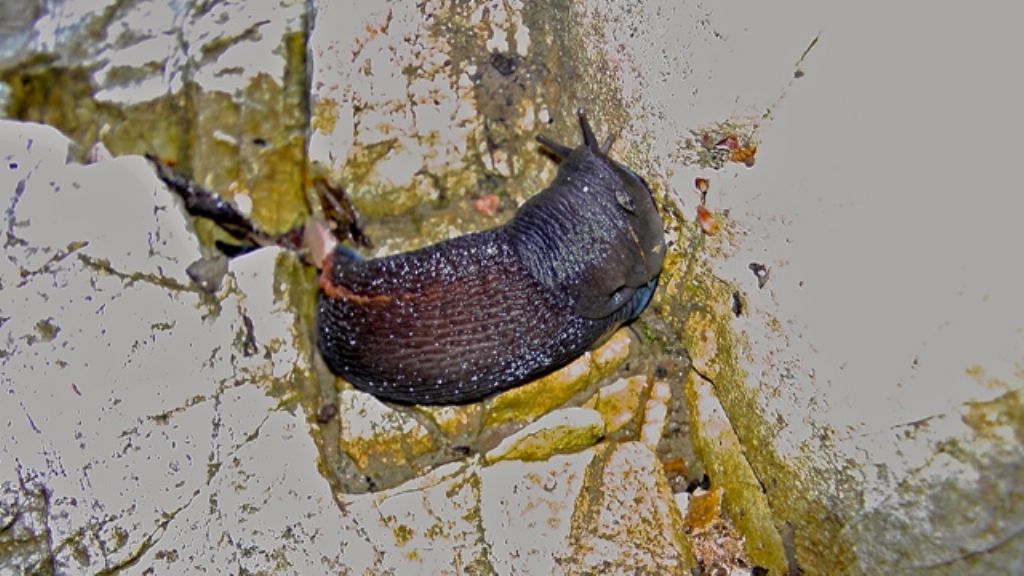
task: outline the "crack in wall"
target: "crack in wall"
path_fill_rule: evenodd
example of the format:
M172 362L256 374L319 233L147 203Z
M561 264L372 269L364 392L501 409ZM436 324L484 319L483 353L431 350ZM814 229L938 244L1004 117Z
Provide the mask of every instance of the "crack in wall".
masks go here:
M1024 523L1021 523L1004 538L990 545L978 549L968 550L960 550L958 554L951 558L932 563L916 564L912 566L916 570L932 570L942 568L952 568L955 564L972 560L984 555L996 553L1005 546L1009 546L1014 539L1024 535Z
M723 413L729 423L730 429L737 438L742 455L744 463L754 476L760 486L762 492L771 506L771 497L760 475L747 456L748 444L745 442L737 428L732 422L732 418L725 406L722 404ZM694 371L702 380L706 382L714 389L717 401L721 404L720 399L720 393L716 384L713 380L704 374L691 363L690 369Z
M193 293L201 296L201 291L197 286L183 284L172 278L149 273L136 272L128 273L115 269L108 259L94 257L84 254L78 254L78 258L87 268L107 274L122 280L126 287L130 287L137 283L149 284L162 289L178 292Z

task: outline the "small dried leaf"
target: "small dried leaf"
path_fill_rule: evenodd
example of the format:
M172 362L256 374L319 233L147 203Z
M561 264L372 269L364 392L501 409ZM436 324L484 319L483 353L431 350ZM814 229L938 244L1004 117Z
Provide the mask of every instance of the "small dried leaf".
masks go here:
M738 138L734 135L730 135L720 140L715 144L715 148L721 150L725 150L734 151L741 147L740 146Z
M719 225L713 214L702 205L697 207L697 218L703 232L707 235L713 235L718 231Z
M722 511L722 499L725 491L719 486L713 490L699 494L695 494L690 498L690 502L684 522L685 527L689 533L700 533L709 530L715 522L720 519Z
M752 167L755 163L755 157L757 150L757 145L752 145L734 150L730 153L730 161L744 164L748 167Z
M663 467L667 476L678 476L685 477L689 471L688 466L685 460L681 458L671 458L663 461Z
M472 205L475 210L481 214L488 217L492 217L497 213L500 202L499 197L495 194L488 194L472 200Z

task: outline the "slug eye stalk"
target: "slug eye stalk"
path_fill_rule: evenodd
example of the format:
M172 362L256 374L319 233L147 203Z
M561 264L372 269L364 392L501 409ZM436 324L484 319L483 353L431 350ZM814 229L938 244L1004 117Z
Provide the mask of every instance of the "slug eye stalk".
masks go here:
M584 144L587 148L596 153L607 155L615 139L615 135L610 135L599 145L587 118L584 110L580 108L577 113ZM542 135L537 135L536 140L547 149L560 161L568 157L572 152L573 148L554 141Z

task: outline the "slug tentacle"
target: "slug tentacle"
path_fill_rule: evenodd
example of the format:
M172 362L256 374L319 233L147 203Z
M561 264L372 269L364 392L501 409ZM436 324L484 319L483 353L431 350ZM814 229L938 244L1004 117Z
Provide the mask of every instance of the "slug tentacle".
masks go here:
M596 153L607 155L616 137L610 133L598 147L597 140L587 119L584 111L581 108L578 112L578 119L583 137L585 147ZM574 149L570 147L556 142L542 135L536 135L536 140L554 154L559 161L562 161L572 153Z
M583 144L573 149L541 136L537 138L560 162L557 175L551 185L527 201L507 224L394 256L362 260L340 246L325 263L317 312L319 347L330 369L360 388L387 400L409 403L440 404L472 401L527 382L562 366L608 336L617 327L636 318L648 304L657 285L665 251L661 221L648 186L636 173L606 157L612 139L599 145L583 111L578 112Z
M600 152L605 155L609 153L613 145L616 138L615 134L609 134L601 145L600 148Z
M583 109L582 108L577 111L578 118L583 135L584 145L585 146L592 151L596 152L600 151L597 140L589 123Z
M573 149L571 148L555 142L542 135L536 136L536 140L545 147L553 154L554 154L559 161L563 161L572 153Z

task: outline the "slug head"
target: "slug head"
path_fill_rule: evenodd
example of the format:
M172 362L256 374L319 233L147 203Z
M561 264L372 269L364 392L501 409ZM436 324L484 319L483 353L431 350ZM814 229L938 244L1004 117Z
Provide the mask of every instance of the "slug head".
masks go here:
M586 318L604 318L616 313L633 300L637 290L650 289L660 273L666 251L662 223L647 182L633 171L607 157L612 141L611 136L599 145L584 113L579 111L579 120L584 143L573 149L539 135L538 139L560 162L559 173L551 187L528 204L535 204L523 212L540 209L549 213L560 213L568 222L557 231L563 236L545 247L557 246L551 260L559 265L543 276L554 276L553 284L573 296L577 313Z

